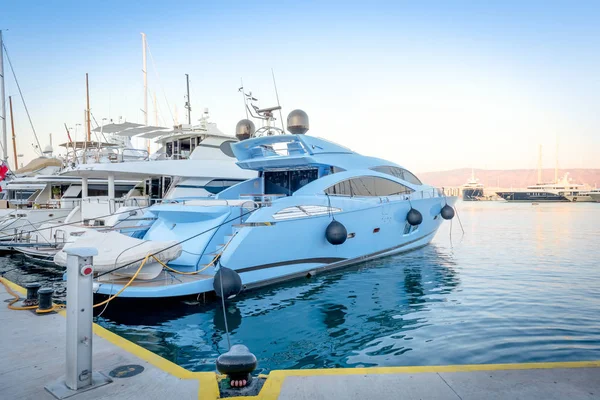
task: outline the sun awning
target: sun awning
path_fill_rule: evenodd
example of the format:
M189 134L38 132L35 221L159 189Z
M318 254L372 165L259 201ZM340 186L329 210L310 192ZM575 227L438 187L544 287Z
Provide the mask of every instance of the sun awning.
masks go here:
M153 139L162 136L166 135L173 134L181 131L177 131L171 130L172 131L158 130L154 130L156 131L152 131L144 133L139 136L140 138Z
M94 132L113 133L118 133L123 131L127 129L144 126L145 125L134 123L129 122L125 122L123 123L115 124L115 123L104 125L104 126L93 129Z
M126 122L119 124L109 124L102 127L95 128L93 131L121 136L132 137L140 134L149 132L154 131L165 131L169 128L157 126L148 126L140 124Z
M131 128L125 131L118 133L118 135L125 136L133 136L137 135L154 131L166 131L168 128L157 126L141 126L137 127Z

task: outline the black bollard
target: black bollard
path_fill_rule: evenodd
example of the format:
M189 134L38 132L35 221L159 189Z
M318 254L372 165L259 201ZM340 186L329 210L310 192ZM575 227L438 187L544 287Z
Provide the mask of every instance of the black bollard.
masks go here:
M42 288L38 290L38 303L39 301L38 311L47 311L52 309L53 307L52 296L54 292L53 288L49 288L45 287L47 288Z
M216 361L216 364L218 371L228 376L231 381L239 382L245 380L247 387L252 381L251 373L257 367L257 360L254 354L253 355L245 345L233 345L229 351L219 356ZM238 388L240 386L232 386Z
M26 298L23 302L24 307L25 306L31 306L38 305L38 290L40 289L41 285L41 284L36 282L34 283L29 283L25 285L27 292Z

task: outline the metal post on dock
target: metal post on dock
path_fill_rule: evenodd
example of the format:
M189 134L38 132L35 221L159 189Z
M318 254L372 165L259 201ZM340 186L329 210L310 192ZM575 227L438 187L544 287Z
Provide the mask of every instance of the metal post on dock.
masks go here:
M46 389L58 399L69 397L80 391L86 391L111 382L109 378L98 372L92 372L92 352L93 334L92 330L93 318L93 257L98 254L96 248L72 248L64 250L67 254L67 297L66 376L47 386Z

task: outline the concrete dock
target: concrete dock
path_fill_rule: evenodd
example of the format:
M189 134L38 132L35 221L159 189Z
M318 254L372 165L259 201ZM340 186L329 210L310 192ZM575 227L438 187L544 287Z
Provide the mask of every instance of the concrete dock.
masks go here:
M579 362L415 367L390 367L339 369L272 371L258 396L248 396L243 399L454 399L600 399L600 361ZM30 311L9 310L5 305L11 297L0 284L0 399L12 400L23 399L55 399L44 387L60 378L65 372L65 316L60 314L38 315ZM94 324L93 353L93 369L107 376L119 366L143 366L143 372L131 377L112 376L112 383L69 397L76 400L109 399L219 399L217 375L213 373L188 371ZM5 280L15 292L23 295L25 290Z

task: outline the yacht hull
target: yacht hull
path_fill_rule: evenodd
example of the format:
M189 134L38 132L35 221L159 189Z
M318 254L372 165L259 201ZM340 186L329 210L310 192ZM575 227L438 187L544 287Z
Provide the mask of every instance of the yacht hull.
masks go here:
M498 196L507 201L512 202L569 202L570 200L566 197L562 195L557 194L550 192L524 192L511 191L507 192L496 192Z
M483 188L464 188L462 191L462 200L465 201L478 201L482 198L484 197L484 192Z
M567 195L565 196L569 201L574 202L594 202L594 201L590 195L582 194L578 195Z
M18 210L0 219L0 241L13 241L17 233L21 231L31 232L35 232L40 225L47 222L60 223L68 216L71 211L70 209L31 209L29 210Z
M318 216L263 223L274 211L268 207L259 209L238 227L233 227L233 233L225 236L231 239L224 241L222 232L206 239L206 243L195 243L196 248L210 249L216 243L227 244L222 252L220 260L221 265L236 271L240 275L244 291L351 266L366 261L410 251L429 244L443 221L439 211L448 202L451 206L455 203L456 197L449 198L437 197L422 199L413 199L410 204L405 200L382 202L379 198L362 201L331 197L331 206L348 211ZM196 260L191 261L184 264L169 264L172 268L184 272L201 271L196 275L179 276L165 273L152 282L133 284L121 293L120 297L141 298L176 297L213 292L214 267L209 266L203 270ZM334 246L325 239L325 231L333 217L347 228L348 237L344 244ZM95 292L100 295L115 294L126 282L103 283L95 284ZM423 221L416 229L407 224L406 217L411 205L423 214ZM225 212L226 216L214 215L215 219L223 223L232 212ZM195 250L189 246L187 255L184 243L184 256L188 257ZM197 221L206 227L207 221ZM187 260L183 257L175 261Z

